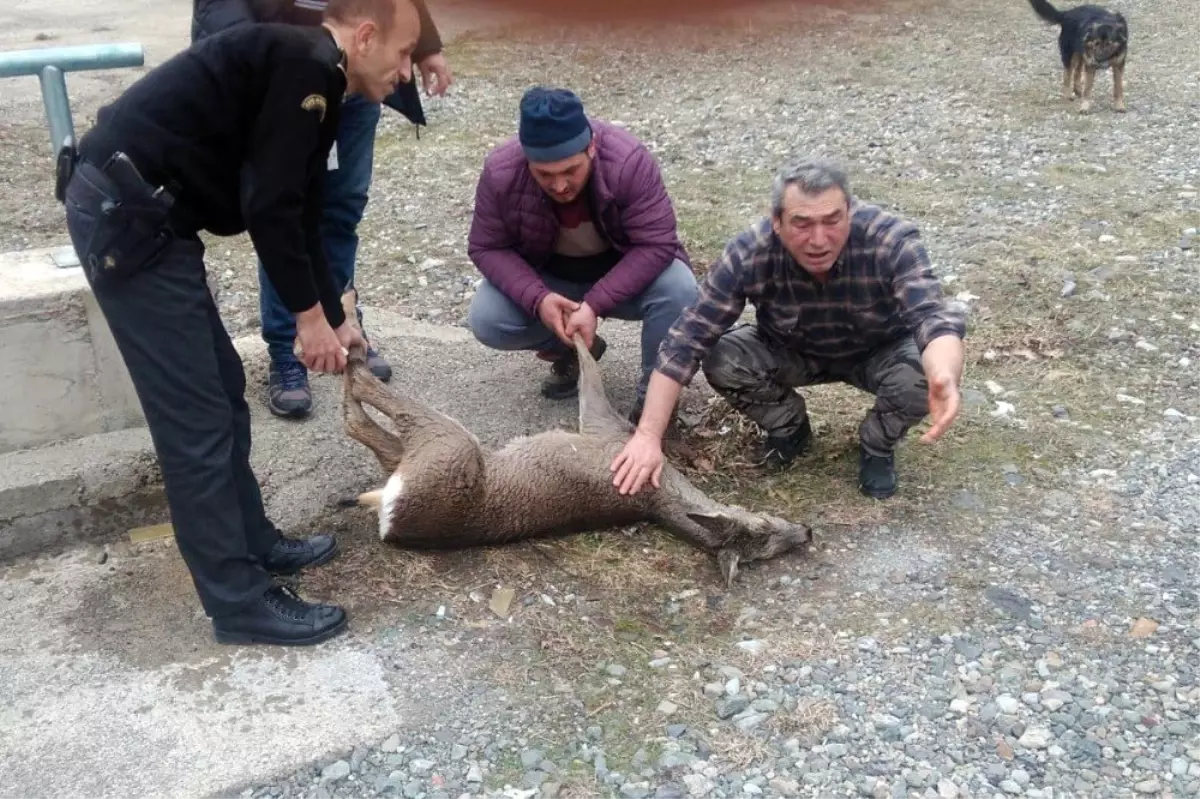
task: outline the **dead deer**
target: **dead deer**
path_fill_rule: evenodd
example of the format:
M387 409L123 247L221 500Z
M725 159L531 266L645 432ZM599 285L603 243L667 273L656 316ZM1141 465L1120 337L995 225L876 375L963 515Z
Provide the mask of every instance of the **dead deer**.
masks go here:
M349 436L372 450L388 477L382 488L340 501L342 507L363 506L377 509L380 539L402 548L442 550L509 543L526 539L595 531L642 522L656 523L691 545L714 555L729 588L741 563L766 560L812 543L810 526L720 503L707 496L668 463L664 465L658 490L649 485L633 496L621 495L612 482L611 463L633 432L633 426L612 408L604 390L600 369L579 335L573 341L580 360L578 432L554 430L512 440L498 450L488 452L460 422L413 399L391 391L368 370L364 350L350 351L344 375L344 425ZM395 432L378 424L362 406L371 406L390 420ZM343 297L347 319L355 320L353 289Z

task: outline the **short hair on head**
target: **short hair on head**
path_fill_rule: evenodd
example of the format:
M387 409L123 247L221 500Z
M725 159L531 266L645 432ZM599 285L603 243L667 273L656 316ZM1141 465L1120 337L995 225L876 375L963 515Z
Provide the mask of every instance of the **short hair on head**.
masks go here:
M411 0L329 0L323 15L325 19L348 25L360 20L369 20L375 23L381 34L386 35L390 32L400 8L406 5L411 5Z
M782 214L784 194L790 186L795 186L804 194L814 196L834 187L838 187L849 201L850 195L849 183L845 170L837 161L826 157L816 156L789 161L777 172L772 185L772 213L776 218Z

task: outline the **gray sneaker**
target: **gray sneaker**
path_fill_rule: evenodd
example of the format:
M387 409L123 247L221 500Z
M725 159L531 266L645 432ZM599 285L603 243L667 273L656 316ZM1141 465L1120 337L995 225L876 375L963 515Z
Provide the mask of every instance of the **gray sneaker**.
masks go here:
M372 347L368 346L367 355L367 365L370 371L382 382L386 383L392 378L392 368L386 359L385 359Z
M271 364L269 373L268 396L268 408L276 416L291 418L304 418L312 411L312 395L308 380L307 369L300 363L293 360Z

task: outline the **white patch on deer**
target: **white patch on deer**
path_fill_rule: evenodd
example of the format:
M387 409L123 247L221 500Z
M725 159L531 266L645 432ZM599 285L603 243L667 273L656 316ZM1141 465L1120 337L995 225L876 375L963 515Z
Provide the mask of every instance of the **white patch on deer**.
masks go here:
M391 528L391 524L396 502L402 494L404 489L404 483L402 475L397 472L389 478L382 492L382 497L379 515L379 529L381 539L386 539Z

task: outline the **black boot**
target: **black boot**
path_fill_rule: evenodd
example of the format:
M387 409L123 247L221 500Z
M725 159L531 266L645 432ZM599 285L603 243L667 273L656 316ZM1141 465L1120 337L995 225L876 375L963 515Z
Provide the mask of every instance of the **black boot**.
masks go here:
M322 565L332 559L337 554L337 542L332 536L321 534L302 540L293 539L281 536L270 552L263 559L263 569L277 575L292 575L306 568Z
M542 395L550 399L565 399L578 395L579 364L576 352L573 347L551 364L550 373L543 382L541 389ZM590 352L594 360L599 361L606 350L607 345L605 340L597 334L594 338Z
M885 456L872 455L860 446L859 469L859 489L866 496L882 500L890 497L895 493L897 484L894 466L894 455L890 453Z
M338 606L305 602L287 586L277 585L268 589L259 600L244 610L236 614L214 618L212 622L216 641L223 644L312 645L328 639L342 631L348 625L345 611Z
M769 469L783 469L791 465L795 458L806 453L812 441L812 432L810 420L806 416L799 428L790 435L780 436L768 436L764 444L763 465Z

